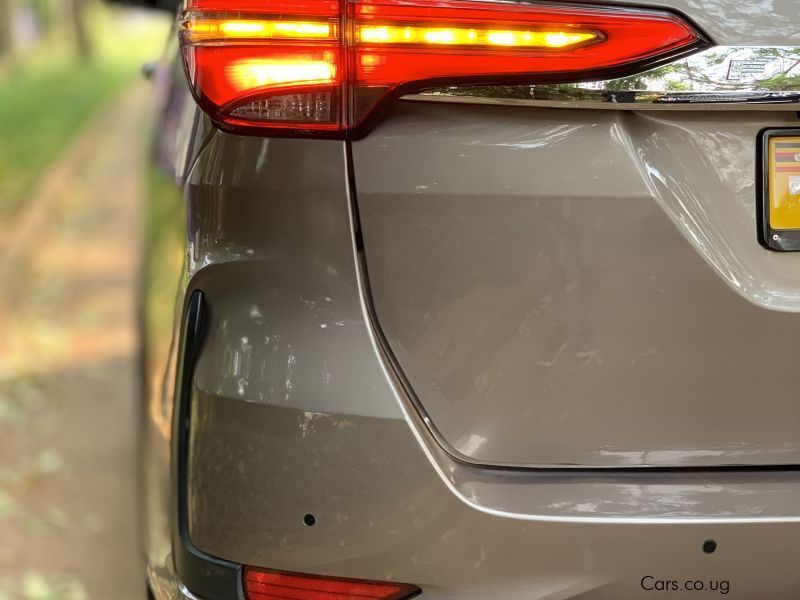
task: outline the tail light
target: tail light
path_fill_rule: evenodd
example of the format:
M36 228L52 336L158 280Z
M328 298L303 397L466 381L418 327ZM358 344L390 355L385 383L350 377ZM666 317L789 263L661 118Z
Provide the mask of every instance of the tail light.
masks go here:
M419 589L411 585L388 582L377 582L325 577L291 573L246 567L243 574L245 598L249 600L283 600L287 599L306 600L400 600L412 598L420 593Z
M309 135L340 137L362 134L395 97L430 87L467 83L493 84L539 82L568 82L629 74L707 45L706 41L693 27L672 13L656 10L484 1L442 0L189 0L181 21L181 41L186 70L196 98L213 120L224 129L276 135Z

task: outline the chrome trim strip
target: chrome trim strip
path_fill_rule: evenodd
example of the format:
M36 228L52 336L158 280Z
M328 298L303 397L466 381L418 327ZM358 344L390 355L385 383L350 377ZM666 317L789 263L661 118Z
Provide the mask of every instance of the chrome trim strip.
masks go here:
M800 47L745 47L719 46L636 75L612 80L554 84L459 86L432 89L402 98L412 100L570 108L598 108L635 110L674 109L680 108L694 110L713 106L716 110L797 110L800 103Z

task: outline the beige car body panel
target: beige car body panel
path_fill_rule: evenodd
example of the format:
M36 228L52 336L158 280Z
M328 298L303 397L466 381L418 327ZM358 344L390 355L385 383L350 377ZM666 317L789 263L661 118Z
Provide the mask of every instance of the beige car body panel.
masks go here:
M685 581L726 582L733 597L751 598L767 586L771 598L793 598L797 584L793 562L787 558L797 531L800 487L795 471L560 471L490 470L456 461L433 437L384 355L368 309L357 247L339 235L353 224L349 194L332 192L331 182L346 177L346 154L341 143L239 138L216 133L200 159L187 188L194 207L209 216L194 231L194 257L211 256L225 247L235 259L200 263L188 289L203 289L210 308L210 327L195 375L189 458L189 529L193 544L206 553L238 563L343 576L414 581L430 598L646 598L649 576ZM264 154L283 182L267 192L253 190L263 174L238 171L220 157ZM252 226L231 227L244 207L274 233L260 239ZM368 387L342 395L331 393L330 382L346 384L353 372L363 374ZM300 175L307 164L326 164L325 177L306 181ZM313 353L313 347L342 347L346 339L348 353ZM223 194L205 195L206 184L221 179ZM766 566L753 576L742 576L756 559ZM701 550L708 538L719 544L713 556ZM721 288L746 306L752 306L720 282ZM317 397L327 397L331 409L320 410ZM315 514L316 526L304 525L305 514ZM352 406L352 393L365 400Z
M792 401L799 381L791 348L800 331L800 255L766 251L757 240L755 196L755 145L760 128L796 125L795 113L640 113L556 110L414 103L401 105L370 137L353 145L355 176L370 286L381 328L434 430L455 455L477 463L517 466L684 466L799 463L800 405Z

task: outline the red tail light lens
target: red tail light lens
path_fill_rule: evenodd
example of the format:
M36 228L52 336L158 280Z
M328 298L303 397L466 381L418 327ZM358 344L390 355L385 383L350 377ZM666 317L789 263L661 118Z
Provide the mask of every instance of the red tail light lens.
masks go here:
M244 591L247 600L393 600L401 600L414 597L420 593L419 589L413 586L388 582L376 582L323 577L310 575L296 574L246 567L244 571Z
M190 0L181 22L181 39L186 70L195 96L214 121L223 128L275 135L317 135L336 137L361 134L389 102L400 95L430 87L463 83L566 82L625 75L708 44L689 24L673 14L658 10L586 7L568 5L446 0Z

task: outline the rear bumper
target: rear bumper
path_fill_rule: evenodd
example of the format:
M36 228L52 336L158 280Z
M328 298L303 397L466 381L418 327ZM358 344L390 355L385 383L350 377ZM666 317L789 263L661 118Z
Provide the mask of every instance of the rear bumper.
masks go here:
M406 421L315 413L250 404L200 391L196 394L189 498L194 498L189 524L193 543L207 553L232 561L285 570L370 579L391 579L420 585L424 598L634 598L643 593L640 580L645 576L731 581L732 597L792 598L797 594L793 550L800 542L800 524L790 512L797 503L796 474L633 474L626 477L566 476L479 472L451 463L446 467L423 449ZM703 544L711 538L719 547L713 554L705 554ZM313 528L303 524L305 514L316 516ZM765 597L762 586L772 586Z

